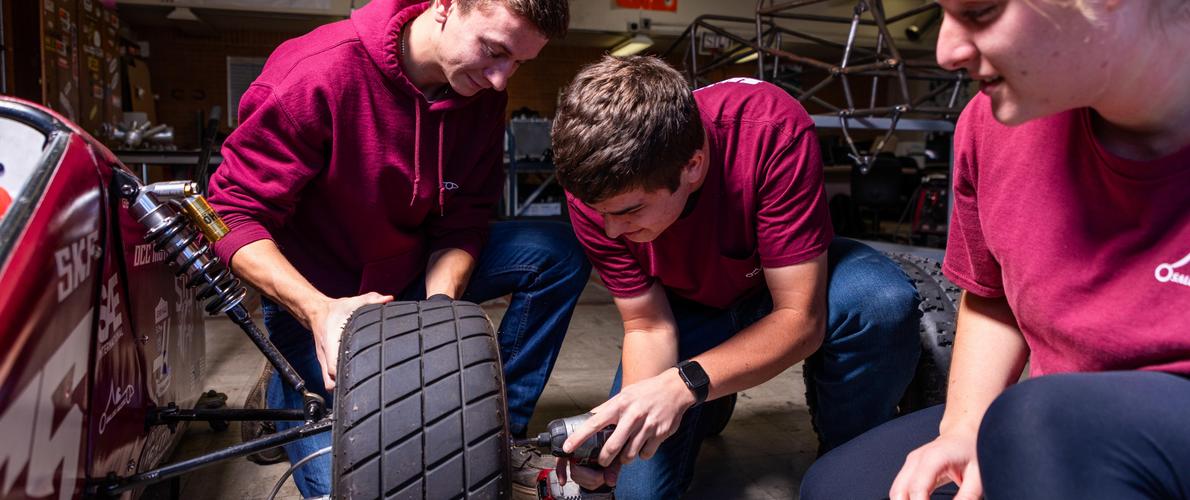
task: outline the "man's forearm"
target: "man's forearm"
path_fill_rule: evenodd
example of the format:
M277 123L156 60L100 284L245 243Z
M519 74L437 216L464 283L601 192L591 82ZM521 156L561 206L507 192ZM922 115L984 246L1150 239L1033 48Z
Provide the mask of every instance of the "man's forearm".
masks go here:
M708 400L724 396L756 386L774 377L795 363L806 358L818 349L823 342L825 323L824 314L816 311L797 311L787 308L778 308L718 346L694 358L706 371L711 382Z
M475 258L469 253L463 250L455 248L447 248L433 252L428 259L426 274L426 297L438 294L444 294L455 299L460 298L466 289L471 274L476 264Z
M672 367L678 360L678 334L677 325L670 308L664 287L659 284L654 284L644 293L636 297L624 298L613 298L623 321L624 339L622 354L622 385L626 386L657 375Z
M678 337L676 329L638 330L625 330L622 357L622 385L625 386L657 375L674 366L678 360Z
M307 327L311 324L311 312L320 304L330 300L304 278L281 253L273 241L265 239L252 242L242 247L234 254L231 267L236 276L250 284L263 294L281 305Z

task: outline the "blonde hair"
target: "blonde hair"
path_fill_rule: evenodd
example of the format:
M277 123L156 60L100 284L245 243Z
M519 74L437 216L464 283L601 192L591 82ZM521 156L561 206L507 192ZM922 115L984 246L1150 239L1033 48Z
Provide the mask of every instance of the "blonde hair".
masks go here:
M1150 19L1157 28L1173 25L1180 22L1185 23L1190 20L1190 1L1182 0L1149 0L1153 7L1149 11ZM1049 3L1063 7L1071 7L1077 10L1091 23L1098 24L1103 20L1104 0L1043 0ZM1031 3L1033 0L1025 0Z
M1100 9L1095 4L1100 4L1102 3L1094 0L1042 0L1050 4L1066 8L1073 8L1079 11L1083 15L1085 19L1093 24L1098 24L1102 19ZM1032 5L1033 0L1025 0Z

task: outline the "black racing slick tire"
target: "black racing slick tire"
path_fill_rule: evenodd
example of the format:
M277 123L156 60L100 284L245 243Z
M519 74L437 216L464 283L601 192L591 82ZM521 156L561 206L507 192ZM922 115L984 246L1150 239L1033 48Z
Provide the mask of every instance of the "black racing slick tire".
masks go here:
M903 414L939 404L945 401L952 349L954 343L957 311L961 289L943 275L940 262L929 258L899 253L885 253L888 257L898 264L913 282L921 298L919 308L922 313L919 332L922 350L915 376L900 403L900 412Z
M501 499L510 497L509 435L505 394L498 346L490 321L479 306L466 302L437 300L366 306L357 311L349 321L341 341L335 392L333 438L333 499Z

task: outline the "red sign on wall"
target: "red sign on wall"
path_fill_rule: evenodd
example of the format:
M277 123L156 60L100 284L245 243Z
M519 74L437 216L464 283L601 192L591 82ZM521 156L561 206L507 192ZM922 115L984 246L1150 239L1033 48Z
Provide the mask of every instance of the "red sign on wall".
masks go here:
M659 11L666 11L675 12L677 9L678 0L615 0L618 7L635 9L639 9Z

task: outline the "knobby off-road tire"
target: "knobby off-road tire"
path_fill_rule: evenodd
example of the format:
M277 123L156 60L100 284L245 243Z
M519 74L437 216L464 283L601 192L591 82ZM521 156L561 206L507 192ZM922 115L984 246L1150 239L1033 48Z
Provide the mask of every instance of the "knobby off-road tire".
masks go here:
M902 414L943 403L945 399L953 344L955 336L956 316L961 290L942 274L940 261L902 253L885 253L888 257L898 264L914 283L922 300L918 308L922 311L919 330L922 351L915 376L901 401L900 410Z
M923 312L919 322L919 334L921 353L914 377L898 405L899 414L904 414L945 402L949 369L954 338L958 302L961 289L949 281L941 272L941 263L933 259L902 253L883 252L887 257L899 266L911 280L921 298L918 308ZM823 360L816 354L808 357L803 366L803 378L806 389L807 409L812 416L817 414L815 388L810 375ZM820 447L819 455L826 451ZM813 428L817 435L818 430L815 424Z
M333 456L333 497L345 499L405 499L506 498L510 495L509 436L502 370L492 325L481 308L473 304L455 301L425 301L366 306L352 315L341 342L334 403Z

